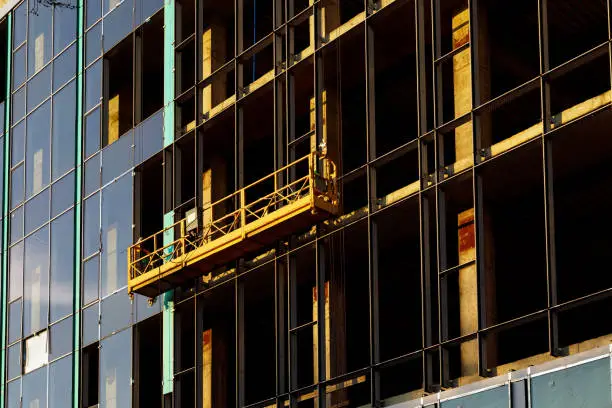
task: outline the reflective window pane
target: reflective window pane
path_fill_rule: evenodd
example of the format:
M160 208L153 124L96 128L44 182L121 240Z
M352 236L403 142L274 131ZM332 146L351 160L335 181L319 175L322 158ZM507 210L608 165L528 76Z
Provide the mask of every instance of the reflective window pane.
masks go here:
M8 339L9 343L19 340L21 337L21 322L22 318L21 316L22 304L21 300L19 300L14 302L9 305Z
M99 304L95 304L83 310L82 317L82 340L83 346L88 345L98 340L98 333L99 311Z
M25 120L16 125L13 129L11 136L11 166L13 167L20 162L24 160L25 150Z
M23 201L24 195L24 177L24 165L21 165L12 171L11 176L10 194L11 196L11 208L14 208Z
M30 10L28 25L28 75L31 76L42 68L52 57L52 35L51 28L53 7L47 7L35 1Z
M49 408L61 408L70 407L72 402L72 356L68 356L51 364L49 368Z
M53 61L53 89L56 90L71 79L75 77L77 61L76 49L76 45L72 45L58 57Z
M8 348L7 357L7 374L9 380L18 377L21 373L21 343L16 343L16 344Z
M43 368L44 369L39 369L27 375L23 376L22 380L23 382L23 407L46 408L47 382L47 370Z
M507 408L509 404L508 391L507 386L502 386L483 392L476 393L463 397L461 397L447 401L443 401L440 405L441 408L455 408L459 407L482 408Z
M13 59L13 74L12 89L14 90L18 88L22 84L23 84L26 78L26 46L23 46L18 50L14 52Z
M132 174L127 174L117 181L111 184L102 191L102 245L103 251L101 255L101 288L103 297L126 285L127 281L126 258L127 248L132 242Z
M83 195L87 196L100 188L101 178L100 157L101 156L97 155L87 160L84 166L84 184Z
M86 200L84 206L84 221L83 244L83 257L87 257L100 249L100 195L96 194Z
M84 263L83 270L83 295L82 304L86 305L98 299L99 293L99 257L95 256Z
M91 63L102 54L102 23L100 22L89 30L86 34L86 65L89 65Z
M85 136L85 158L87 158L100 149L100 141L101 137L100 133L101 125L100 112L100 108L97 108L86 117Z
M103 0L86 0L86 17L87 27L91 26L94 23L101 17L101 11L102 7L101 2Z
M129 408L131 405L131 384L130 380L131 370L131 330L126 330L105 340L101 341L100 356L100 373L99 384L100 408L115 407Z
M71 206L74 202L74 197L75 179L74 172L72 172L56 182L52 187L52 205L51 203L52 211L51 215L53 218Z
M26 151L26 193L28 198L39 192L49 184L50 168L50 155L49 151L50 141L50 127L51 115L50 102L46 102L29 116L27 120Z
M604 358L595 361L531 378L531 406L539 408L564 408L587 407L601 407L610 406L610 358Z
M10 244L14 243L21 239L24 235L24 207L22 206L13 211L10 216Z
M8 384L7 391L7 408L22 408L21 401L21 381L22 380L18 379Z
M100 336L103 338L128 326L131 322L131 302L129 296L127 296L125 292L121 291L103 300L101 304L101 319Z
M51 94L51 66L49 65L41 71L34 77L28 81L27 88L27 112L29 112L37 106Z
M139 25L148 18L152 16L155 12L163 8L164 4L163 0L135 0L135 19L136 25Z
M24 334L27 335L35 332L47 326L48 306L48 290L49 240L49 228L45 227L32 235L25 240L24 284L24 315L23 320Z
M85 100L86 102L85 111L89 111L91 109L99 103L101 98L101 72L102 64L100 60L88 68L87 67L86 74L86 79Z
M13 94L12 111L12 123L14 124L25 116L25 112L26 92L25 93L26 86L24 86Z
M14 12L13 29L13 45L15 49L19 45L23 43L26 39L27 21L28 10L27 9L27 1L23 1L19 6L15 8Z
M133 144L132 133L131 131L122 136L115 142L104 149L102 153L102 184L103 186L124 173L133 166L133 150L132 146Z
M9 301L15 300L22 296L23 290L23 253L24 245L22 241L20 243L10 248L9 253Z
M77 24L77 0L63 0L63 6L57 6L53 7L54 11L54 53L56 55L64 49L70 43L76 38Z
M118 6L109 14L105 17L103 22L104 42L104 50L105 52L109 50L121 40L127 36L132 29L133 23L133 5L131 1L127 1L119 2L115 0L105 0L105 4L114 3Z
M72 316L51 326L50 331L50 339L49 343L50 345L49 350L50 360L56 359L71 352L72 346L72 329L73 321Z
M61 176L74 167L75 155L74 153L75 149L76 128L75 124L76 118L76 88L74 80L53 97L53 124L52 147L52 176L54 180Z
M51 259L50 276L51 280L50 303L50 317L52 322L57 320L71 313L73 306L73 279L74 239L74 215L73 211L69 211L51 223Z
M25 204L25 235L27 235L45 223L49 221L50 189L46 189L46 190L37 195Z

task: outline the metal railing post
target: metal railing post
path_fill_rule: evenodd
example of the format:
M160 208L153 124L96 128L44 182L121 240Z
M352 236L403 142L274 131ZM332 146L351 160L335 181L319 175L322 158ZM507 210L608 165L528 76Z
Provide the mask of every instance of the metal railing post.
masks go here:
M246 236L246 228L245 230L246 222L246 203L245 190L241 188L240 195L240 210L241 222L242 238L244 239Z

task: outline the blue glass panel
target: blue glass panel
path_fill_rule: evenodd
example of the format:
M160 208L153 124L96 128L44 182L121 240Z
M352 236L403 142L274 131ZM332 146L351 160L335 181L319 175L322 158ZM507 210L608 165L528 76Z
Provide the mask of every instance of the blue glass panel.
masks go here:
M24 86L13 94L12 111L12 124L15 124L25 116L26 107L25 102L26 104L26 91L25 93L26 86Z
M86 117L85 138L85 158L89 157L100 149L100 143L101 137L100 133L101 129L101 117L100 113L101 109L98 108L93 111Z
M53 61L54 68L53 75L53 89L56 90L76 76L76 45L73 45L65 51Z
M136 166L160 151L163 147L163 110L160 110L140 124L135 130L135 153L135 159Z
M75 192L74 190L75 186L74 172L72 172L56 182L52 187L52 195L51 214L52 218L56 216L73 205Z
M7 397L7 408L22 408L21 401L21 381L22 380L18 379L8 384Z
M100 22L89 30L86 34L86 65L88 65L101 55L102 55L102 23Z
M76 38L77 24L77 0L62 0L62 5L53 7L54 11L54 51L56 55L64 49L70 43Z
M83 254L84 258L98 251L100 247L100 194L96 194L85 201L84 208Z
M51 364L49 368L49 408L63 408L70 407L72 402L72 356L68 356Z
M97 303L83 310L82 319L82 338L83 346L88 345L98 340L99 318L99 305Z
M7 365L7 374L9 380L19 376L21 373L21 343L18 343L8 348Z
M82 304L86 305L98 299L99 295L99 258L96 254L96 256L89 259L84 263L83 272L83 295Z
M441 408L508 408L509 404L508 389L506 385L483 392L477 393L443 402L440 404Z
M531 399L533 408L565 408L588 407L612 407L610 387L610 358L604 358L592 362L531 378Z
M49 360L54 360L71 352L72 346L72 330L73 320L71 316L53 325L50 329L49 352Z
M163 0L135 0L135 25L137 26L143 23L146 19L150 17L154 14L164 6Z
M28 81L27 88L27 111L28 113L37 106L51 94L51 65L48 65L34 77Z
M27 44L28 50L28 76L32 76L36 72L43 68L46 63L52 59L52 12L53 8L42 4L39 2L34 2L34 4L30 4L30 8L28 26L28 40Z
M72 211L69 211L51 223L51 258L50 277L51 281L50 304L50 313L51 323L71 313L73 306L73 281L74 233L74 215Z
M104 18L103 23L103 31L104 35L103 39L104 45L104 53L109 50L132 31L133 25L133 6L132 1L125 0Z
M120 291L115 294L103 300L101 304L101 318L100 337L103 338L130 325L132 316L130 299L126 292Z
M26 198L31 197L44 189L49 184L50 178L50 153L51 103L48 101L41 106L28 116L27 121L26 144Z
M102 64L100 59L86 70L86 83L85 96L86 104L85 111L89 111L91 109L99 103L101 98L101 86Z
M128 170L133 167L133 132L129 131L113 143L107 146L102 152L102 185L105 185L114 179L120 176Z
M27 6L27 1L23 1L19 6L15 8L14 12L13 31L13 48L15 48L21 44L26 40L27 26L27 17L28 13Z
M23 376L22 380L23 382L23 407L28 407L47 408L47 368L43 367L27 375Z
M76 88L74 80L53 97L53 117L52 152L52 176L54 180L65 174L74 167L75 157L75 150L76 128L75 124L76 120Z
M28 335L34 333L48 325L49 277L49 228L46 227L33 234L25 240L24 285L24 296L23 325L24 335Z
M11 167L13 167L20 162L24 160L25 154L25 139L26 135L25 128L25 121L23 121L14 127L10 137L11 137Z
M50 189L47 189L42 192L30 200L25 205L25 235L27 235L45 223L49 221L50 201Z
M23 292L23 253L24 247L22 241L9 249L9 301L15 300L22 296Z
M12 89L14 90L18 88L25 81L27 72L26 71L26 46L23 46L18 50L14 52L13 59L13 74Z
M22 304L21 300L19 300L14 302L9 305L8 339L9 343L19 340L21 337L21 325L22 317L21 319Z
M86 0L86 17L87 27L91 26L94 23L101 17L102 4L102 0Z
M100 373L99 382L100 408L114 407L131 408L131 351L132 347L131 330L125 330L105 340L101 341L100 354Z

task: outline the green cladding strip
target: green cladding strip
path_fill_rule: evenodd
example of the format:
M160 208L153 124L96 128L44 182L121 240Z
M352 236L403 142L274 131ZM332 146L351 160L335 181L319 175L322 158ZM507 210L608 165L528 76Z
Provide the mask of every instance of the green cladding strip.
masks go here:
M9 135L10 123L11 80L12 52L12 13L9 13L7 19L7 39L6 72L5 117L4 129L5 135L3 139L4 143L3 183L2 212L4 219L2 226L2 260L1 271L2 269L0 296L0 307L1 321L0 334L1 338L0 363L0 407L5 407L6 355L7 317L8 303L7 305L8 271L8 224L9 202L9 186L10 162L10 139Z
M174 81L174 61L175 21L175 0L164 0L164 133L164 147L170 146L174 140L175 119L174 98L175 94ZM162 295L162 363L163 395L173 392L174 350L174 312L173 291L168 291ZM174 212L172 211L164 215L164 229L174 223ZM165 245L173 241L174 236L165 234L163 238Z
M163 334L162 338L163 376L163 395L173 392L174 348L174 312L173 291L168 291L162 295L162 326ZM171 226L174 222L174 210L164 214L164 228ZM163 242L164 246L171 244L174 240L173 231L171 230L163 234Z
M174 99L175 94L174 79L174 52L175 30L175 0L164 0L164 147L171 145L174 140L174 124L175 120Z
M81 316L80 312L81 298L81 256L82 202L81 198L82 170L82 151L83 129L82 119L83 115L84 69L84 0L78 0L77 31L77 68L76 113L75 182L74 236L75 240L74 253L73 306L74 315L73 324L73 367L72 371L73 387L72 393L73 397L73 408L80 408L80 326Z

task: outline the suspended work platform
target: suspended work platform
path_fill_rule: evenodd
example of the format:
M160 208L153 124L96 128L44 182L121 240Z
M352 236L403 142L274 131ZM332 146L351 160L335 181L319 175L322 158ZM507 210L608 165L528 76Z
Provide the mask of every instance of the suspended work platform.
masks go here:
M204 221L200 228L190 229L192 221L185 218L147 238L140 240L128 249L128 290L129 294L138 293L151 298L179 286L220 266L271 244L281 238L298 231L332 215L337 215L339 210L339 198L336 180L336 168L333 162L321 154L314 152L294 162L216 202L204 207L201 212Z

